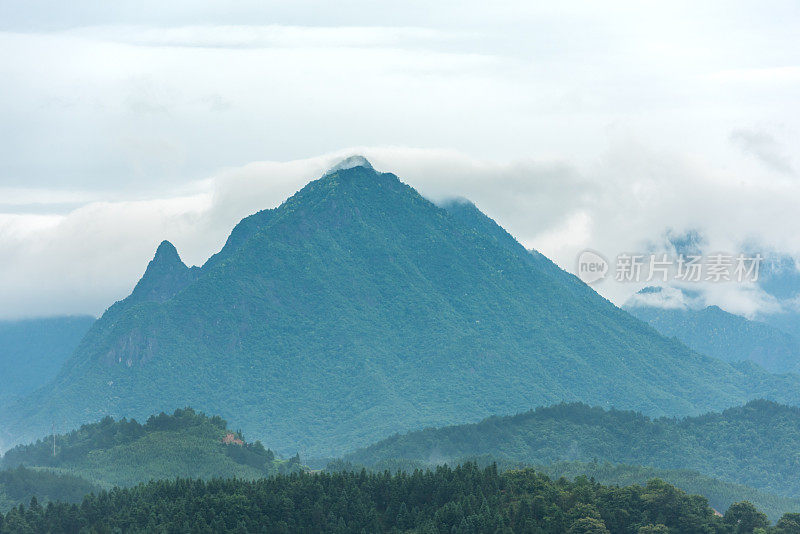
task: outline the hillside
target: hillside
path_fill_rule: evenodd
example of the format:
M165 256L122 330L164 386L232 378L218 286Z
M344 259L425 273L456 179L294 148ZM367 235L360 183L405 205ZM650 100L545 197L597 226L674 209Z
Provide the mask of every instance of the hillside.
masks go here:
M769 371L777 373L800 372L800 342L792 336L765 323L748 319L725 311L716 306L711 306L700 309L682 308L662 308L638 305L627 305L623 308L633 315L651 325L664 336L676 338L697 352L730 362L749 360Z
M168 415L151 416L143 426L134 420L115 421L109 417L64 435L55 436L56 454L53 456L53 436L29 445L20 445L6 452L0 461L0 469L11 469L21 466L42 468L58 473L67 473L79 476L103 487L129 486L155 479L185 477L208 479L215 477L233 477L253 479L300 467L297 458L287 462L276 459L272 451L265 449L260 442L246 443L240 440L241 436L227 429L226 422L219 417L209 417L188 408Z
M96 319L90 316L66 316L8 321L0 321L0 402L7 402L12 397L28 394L52 380Z
M800 312L795 304L800 294L800 265L791 255L767 254L762 264L757 285L759 289L764 292L767 298L775 304L759 311L757 319L793 336L794 339L800 339Z
M601 484L622 486L637 485L645 485L649 480L660 479L690 494L704 496L715 510L724 511L736 502L747 501L752 503L760 510L766 514L771 521L778 521L780 517L788 513L800 513L800 498L785 497L751 488L747 486L723 481L689 470L672 470L603 462L559 462L546 466L535 466L536 470L544 473L553 478L565 477L572 479L582 476L592 478Z
M716 413L680 419L664 418L652 419L630 411L605 410L580 404L564 404L538 409L510 417L491 417L479 423L419 431L395 436L344 457L345 462L368 465L392 459L406 459L437 462L488 455L507 461L546 465L562 461L590 462L596 460L669 469L690 469L709 476L786 496L800 497L800 480L795 476L800 460L795 452L800 449L800 408L783 406L766 401L752 401L746 405Z
M5 513L12 508L21 504L28 505L34 496L41 503L57 501L69 503L80 503L87 494L100 491L99 487L77 476L43 470L37 470L20 467L8 470L0 470L0 514Z
M633 409L652 415L692 414L742 403L757 396L793 403L800 402L800 377L775 377L755 368L742 369L693 352L622 311L541 255L530 253L471 203L455 202L440 208L392 175L375 171L365 162L353 166L335 170L310 183L278 207L247 217L234 229L224 247L202 267L186 267L171 244L163 243L130 297L115 304L97 321L53 383L0 412L5 441L16 443L45 434L53 419L73 426L109 415L141 418L153 412L174 410L176 401L237 421L248 435L265 438L282 453L333 457L401 430L472 421L494 414L512 413L568 399Z
M527 532L585 534L662 533L668 532L751 533L754 527L767 526L767 518L747 503L737 504L722 518L716 516L703 497L688 495L657 479L644 486L607 487L582 479L553 481L531 470L499 473L494 468L480 469L471 464L454 469L445 468L405 475L342 473L279 477L250 482L239 480L205 482L184 480L152 482L141 487L87 498L79 508L66 505L13 510L0 520L0 532L115 532L371 532ZM794 518L788 517L782 520L786 525Z
M521 470L531 468L554 479L565 477L571 480L580 477L590 478L602 484L619 486L644 485L650 480L659 479L671 484L689 494L705 496L714 509L725 511L735 502L749 501L766 514L773 522L785 514L800 511L800 498L786 497L710 477L691 470L662 469L650 467L594 461L589 462L571 461L562 461L544 465L499 459L490 455L475 456L444 462L433 462L417 460L389 459L379 461L369 466L338 460L330 461L326 468L328 472L353 471L358 472L363 469L373 472L401 472L412 473L416 470L434 469L436 465L448 465L452 466L473 463L483 468L494 465L502 472L510 470Z

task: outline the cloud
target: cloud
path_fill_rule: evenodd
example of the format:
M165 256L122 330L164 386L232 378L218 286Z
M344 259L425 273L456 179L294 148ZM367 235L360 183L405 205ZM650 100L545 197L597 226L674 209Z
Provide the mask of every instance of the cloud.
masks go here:
M730 140L744 152L755 157L763 163L767 167L777 172L792 175L796 173L788 157L784 154L781 146L772 135L767 133L749 130L736 130L731 133Z
M0 134L0 184L9 185L134 191L197 180L222 168L250 161L298 159L355 145L445 147L493 161L567 161L576 166L593 164L614 136L628 136L650 146L678 153L702 153L713 161L740 163L724 140L730 131L785 123L788 132L798 131L798 59L794 51L796 14L781 6L760 7L671 3L656 7L627 2L597 3L577 1L552 5L509 2L500 8L475 2L423 4L413 8L363 2L311 7L305 3L246 2L224 8L209 2L193 3L190 10L147 3L115 2L99 9L95 3L78 1L66 8L56 1L0 4L0 73L4 83L0 106L4 129ZM774 20L762 31L737 31L766 13ZM789 134L785 146L797 145Z
M800 60L796 45L797 11L788 4L666 3L655 6L630 2L504 3L501 7L478 2L413 2L402 6L362 1L326 6L304 2L190 2L106 2L35 0L0 3L0 260L0 316L101 311L130 290L161 239L172 239L188 263L201 263L220 247L232 226L243 216L280 202L340 156L363 151L379 169L392 170L431 199L466 196L523 242L571 269L581 249L592 248L611 258L622 252L670 249L662 236L700 232L703 250L769 249L800 257L797 228L796 132L800 131ZM718 287L707 293L747 311L771 306L757 291ZM619 304L639 287L607 281L595 287Z
M11 317L83 313L97 314L130 291L143 270L140 262L154 251L152 238L160 233L184 235L191 234L202 213L208 208L207 196L200 195L195 197L113 202L92 202L61 216L21 214L0 216L0 246L4 260L0 266L0 316Z
M354 147L310 158L281 162L257 162L221 171L172 196L133 200L91 201L62 215L14 214L0 215L0 246L5 260L0 266L0 309L5 317L85 312L97 314L130 291L163 238L172 241L187 264L201 264L221 247L236 221L258 210L276 206L343 157L356 153L365 154L378 170L393 172L435 202L448 197L467 197L529 248L536 248L570 271L577 256L585 247L595 249L609 259L626 252L674 251L675 244L689 240L704 251L777 250L800 257L800 239L793 230L800 222L796 207L800 201L800 188L790 183L760 179L733 182L723 173L709 171L708 167L667 154L650 153L639 145L619 146L607 152L602 164L587 171L561 162L495 162L477 159L456 151L389 147ZM773 308L776 303L756 287L745 284L708 284L701 286L707 300L735 312L750 315ZM619 305L645 284L616 283L609 278L595 288ZM31 197L28 191L19 200ZM768 209L772 217L762 216Z
M677 288L668 286L662 287L646 288L632 296L626 303L628 305L646 307L653 307L667 309L694 309L698 307L697 303L681 290Z
M401 27L379 26L364 27L352 26L321 27L288 26L272 24L263 26L243 25L211 26L207 25L160 28L122 25L82 27L63 32L68 35L107 42L113 42L152 47L249 48L352 48L373 47L396 48L417 48L475 39L479 33L451 32L419 27Z

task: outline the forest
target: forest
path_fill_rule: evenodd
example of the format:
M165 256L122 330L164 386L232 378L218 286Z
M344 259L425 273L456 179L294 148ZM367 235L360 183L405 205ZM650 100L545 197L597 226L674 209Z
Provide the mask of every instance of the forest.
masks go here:
M601 484L622 486L643 485L653 479L660 479L690 494L696 494L705 496L713 508L720 511L725 511L734 503L744 500L750 502L767 515L771 521L776 521L787 512L795 512L800 510L800 499L783 496L707 476L695 471L684 469L662 469L638 465L618 464L597 461L585 462L574 461L570 462L563 461L550 464L536 464L500 459L489 455L462 458L449 462L448 465L457 465L467 463L474 463L481 467L496 465L500 471L519 470L530 468L556 479L563 477L570 479L582 476L592 478ZM412 472L417 469L427 469L432 467L428 461L396 459L390 459L378 462L371 466L358 465L338 459L328 462L326 469L330 472L343 471L359 471L363 469L374 472L391 471Z
M511 533L694 533L800 533L800 514L787 514L771 527L766 516L748 502L735 503L723 516L717 516L704 497L687 494L662 481L652 480L643 486L607 487L585 477L553 480L531 469L500 473L495 465L481 469L471 462L462 466L398 474L354 472L279 475L254 481L216 479L209 481L185 479L155 481L125 489L116 488L87 496L80 505L53 502L43 507L36 499L10 510L0 521L1 533L34 532L287 532L328 532Z

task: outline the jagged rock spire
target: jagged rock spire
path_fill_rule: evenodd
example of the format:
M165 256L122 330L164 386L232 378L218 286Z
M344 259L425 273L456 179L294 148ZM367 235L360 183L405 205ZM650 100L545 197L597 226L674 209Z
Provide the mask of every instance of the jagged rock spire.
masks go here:
M137 284L128 300L132 302L152 301L163 301L169 299L191 282L194 277L192 272L182 261L174 245L164 239L158 247L142 278Z

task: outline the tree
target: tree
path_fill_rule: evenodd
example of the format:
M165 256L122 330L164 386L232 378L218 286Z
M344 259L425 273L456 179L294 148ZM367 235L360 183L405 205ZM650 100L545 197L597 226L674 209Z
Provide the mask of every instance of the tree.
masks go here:
M652 525L653 524L640 527L637 534L669 534L669 528L662 524L658 524Z
M779 520L776 525L776 527L781 534L800 534L800 513L785 513Z
M587 517L576 520L569 529L569 534L609 534L609 532L602 520L590 517Z
M766 528L770 525L767 516L763 513L757 510L755 506L748 501L742 501L731 505L724 515L723 522L733 528L735 534L751 534L757 528Z

